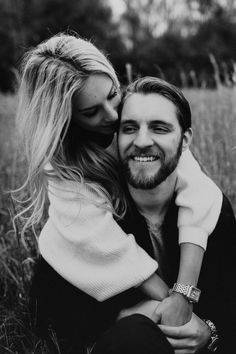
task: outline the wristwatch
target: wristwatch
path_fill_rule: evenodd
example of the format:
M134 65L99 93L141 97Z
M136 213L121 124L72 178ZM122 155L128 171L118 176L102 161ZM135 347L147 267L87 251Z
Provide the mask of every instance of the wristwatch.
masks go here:
M173 291L181 294L186 297L187 300L191 303L198 303L200 297L201 291L200 289L191 285L187 285L179 283L175 283L173 287L171 292L173 292Z
M209 352L215 352L217 350L218 346L219 337L218 334L217 330L213 322L209 320L205 319L202 320L207 324L210 329L211 333L211 337L208 344L207 348Z

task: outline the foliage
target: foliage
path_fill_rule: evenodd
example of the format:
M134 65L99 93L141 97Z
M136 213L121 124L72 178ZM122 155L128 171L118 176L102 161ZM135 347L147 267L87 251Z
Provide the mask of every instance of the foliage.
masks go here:
M14 91L18 65L23 53L30 47L60 31L75 31L81 36L90 39L108 54L123 83L126 84L126 63L131 62L135 76L154 75L162 75L175 84L183 86L201 86L216 87L215 74L210 55L214 56L219 67L220 79L226 84L232 84L236 57L235 41L236 37L236 5L234 0L169 0L123 0L126 5L126 10L118 22L114 22L111 9L108 0L73 0L69 1L59 0L0 0L0 38L2 45L0 49L0 91Z
M226 2L229 7L222 7L218 1L199 1L193 0L188 2L184 1L179 2L172 0L166 1L166 7L165 8L162 1L141 0L138 2L132 1L123 17L124 22L129 22L127 33L130 49L128 59L133 65L135 73L141 76L149 75L158 76L163 76L168 80L180 86L201 86L214 87L218 84L215 80L215 69L210 58L213 54L219 68L221 82L233 85L234 64L236 60L235 42L236 36L236 25L235 21L236 5L229 0ZM148 22L148 14L152 12L152 20ZM182 3L182 13L177 13L181 8ZM173 4L173 8L167 5ZM153 12L149 9L151 5ZM155 18L154 14L159 14ZM137 30L138 24L140 28Z
M116 42L116 48L112 50L111 60L117 63L117 55L124 51L124 46L118 33L117 25L112 22L112 13L110 8L104 0L73 0L69 1L59 0L7 0L0 0L0 40L5 46L0 48L0 73L1 77L0 86L0 90L11 90L15 87L9 83L13 82L13 77L12 70L19 66L18 65L22 55L28 48L37 44L52 35L62 31L69 31L78 33L79 35L90 39L101 48L110 54L111 49Z

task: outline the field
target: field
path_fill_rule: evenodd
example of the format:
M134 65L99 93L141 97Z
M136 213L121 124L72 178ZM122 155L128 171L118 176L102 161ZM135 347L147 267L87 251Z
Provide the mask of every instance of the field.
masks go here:
M24 248L19 235L19 230L13 228L11 217L14 213L14 207L7 190L18 186L24 175L24 162L17 147L14 129L14 117L16 105L16 97L9 95L0 95L0 253L0 295L1 299L0 308L0 353L29 354L35 353L42 354L48 353L46 346L33 334L27 312L28 300L28 290L34 262L37 256L37 249L33 238L27 243L28 247ZM207 172L222 189L229 198L236 213L236 107L235 103L236 89L221 87L216 91L191 89L184 92L192 105L194 138L192 150Z

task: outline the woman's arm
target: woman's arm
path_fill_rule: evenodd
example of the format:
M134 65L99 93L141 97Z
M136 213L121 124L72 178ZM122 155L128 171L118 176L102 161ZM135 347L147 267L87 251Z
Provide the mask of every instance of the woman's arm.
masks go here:
M199 165L189 150L185 150L181 155L177 169L176 199L175 202L179 208L178 217L179 239L179 243L189 242L200 246L204 249L206 249L207 241L209 234L211 234L215 227L219 217L222 205L223 197L222 193L216 185L207 175L203 173Z
M54 182L50 184L49 200L50 198L49 219L43 229L39 238L39 245L40 251L43 257L62 277L81 290L85 292L99 301L103 301L130 288L139 286L154 274L158 266L157 262L148 255L142 248L138 246L133 235L130 234L126 235L113 218L112 213L104 208L102 205L103 200L90 191L83 185L79 185L69 181L67 184ZM144 289L146 285L141 285Z
M192 314L193 306L184 295L173 291L160 305L157 310L161 318L161 323L171 326L180 326L190 321ZM204 249L200 246L189 243L182 243L180 246L180 255L181 253L179 271L177 283L196 286L197 284L203 258L204 253Z
M154 273L154 274L142 283L139 287L139 288L147 297L151 299L160 301L167 297L169 294L169 288L166 284L158 275Z
M189 284L195 286L197 286L198 280L200 273L202 263L205 250L202 247L195 244L189 243L181 243L180 246L180 259L179 272L177 280L177 283L185 284Z

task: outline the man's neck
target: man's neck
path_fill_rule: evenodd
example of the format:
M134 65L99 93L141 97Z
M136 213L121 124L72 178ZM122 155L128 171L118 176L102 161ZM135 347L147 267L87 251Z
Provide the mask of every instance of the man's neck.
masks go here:
M159 185L153 189L146 190L142 189L137 189L128 184L128 187L131 195L140 213L144 215L152 224L162 224L163 220L165 216L170 202L173 196L177 179L176 171L174 171L166 180Z

